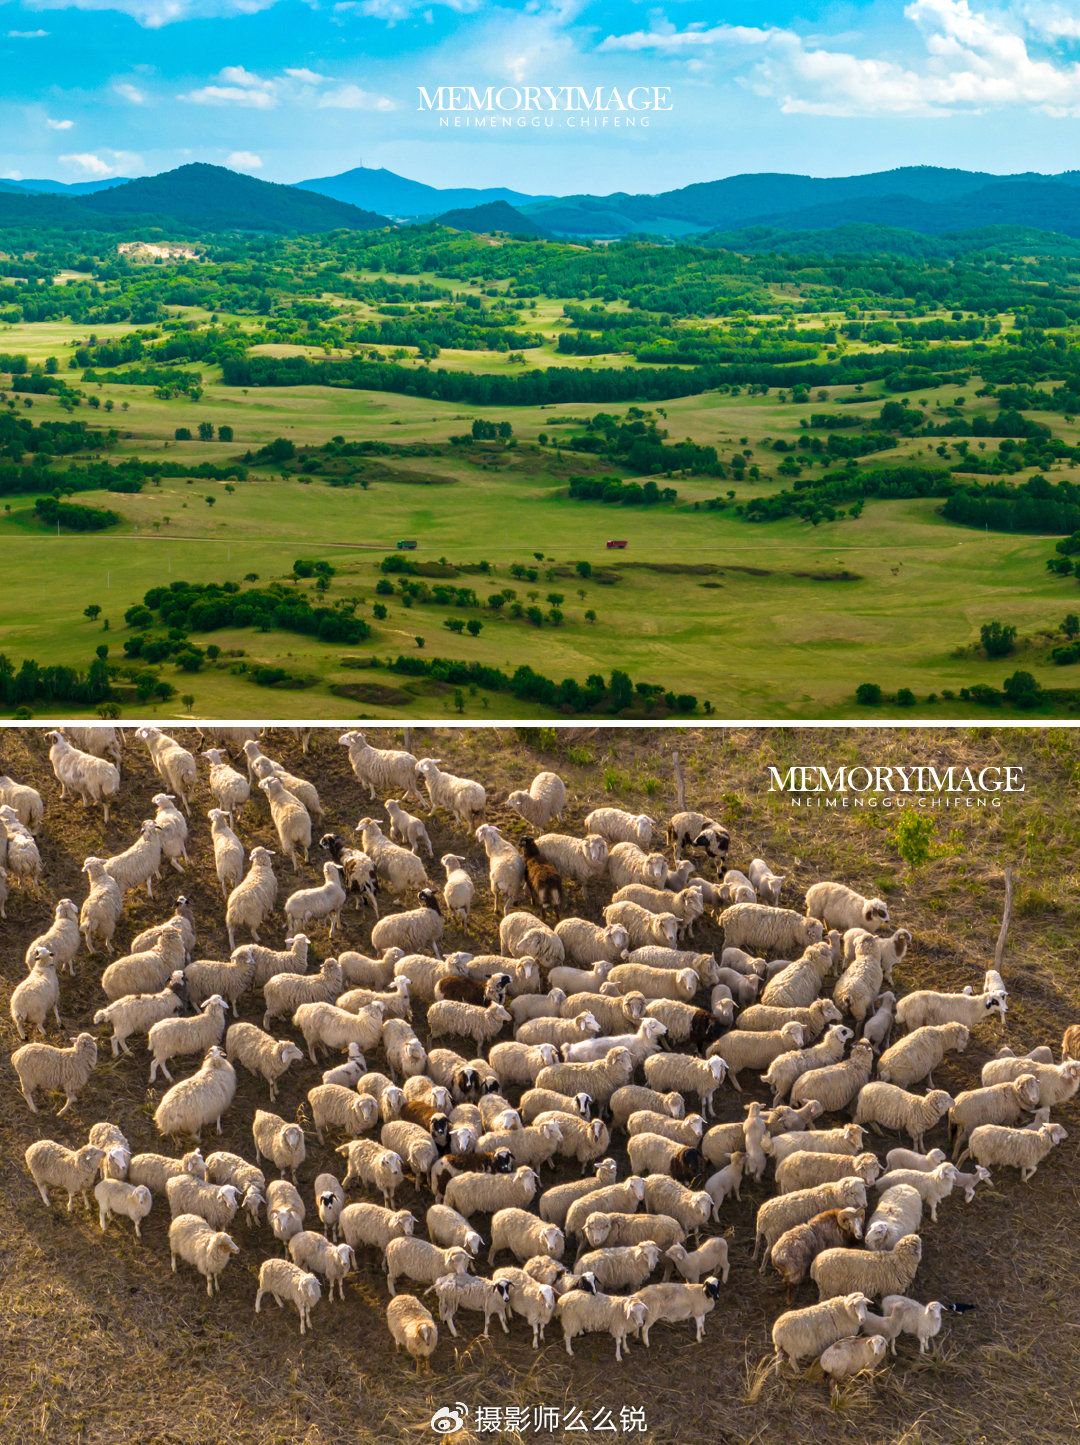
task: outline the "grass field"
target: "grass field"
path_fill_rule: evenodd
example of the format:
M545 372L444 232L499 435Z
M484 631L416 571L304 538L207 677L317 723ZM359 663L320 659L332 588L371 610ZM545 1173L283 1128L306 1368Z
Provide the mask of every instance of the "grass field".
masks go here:
M554 1328L537 1354L520 1326L483 1341L474 1315L459 1320L459 1341L442 1332L430 1377L393 1353L384 1323L386 1285L370 1261L348 1282L345 1304L321 1302L302 1341L293 1312L252 1314L257 1263L270 1252L268 1233L236 1227L242 1249L212 1302L192 1270L169 1273L165 1212L157 1202L138 1244L126 1223L99 1234L96 1216L43 1207L21 1163L25 1148L43 1134L75 1146L98 1119L118 1121L137 1152L161 1147L150 1117L159 1091L146 1085L146 1050L113 1062L106 1044L88 1089L64 1119L31 1115L18 1096L6 1054L16 1041L5 1007L28 941L44 928L57 896L83 897L79 868L86 853L115 853L129 841L159 785L139 744L127 742L122 793L110 823L59 801L41 731L21 728L0 735L2 769L42 791L47 815L39 836L45 879L38 893L13 888L7 906L0 1034L0 1189L6 1205L0 1271L0 1439L120 1445L150 1440L176 1445L227 1438L238 1445L412 1442L433 1438L427 1421L439 1405L600 1409L641 1408L657 1445L713 1440L738 1445L829 1439L839 1445L1059 1444L1076 1436L1080 1378L1076 1345L1078 1102L1060 1110L1070 1136L1026 1186L1004 1170L967 1205L953 1197L922 1228L925 1250L914 1294L975 1306L947 1320L931 1354L921 1359L911 1338L880 1377L848 1386L833 1405L821 1379L766 1376L770 1323L786 1306L784 1288L750 1261L757 1185L723 1207L732 1271L699 1348L684 1329L661 1328L617 1368L607 1336L581 1337L570 1361ZM811 881L833 876L882 895L915 942L898 975L899 988L976 986L995 948L1006 864L1015 867L1016 895L1003 972L1010 992L1007 1041L1018 1052L1046 1042L1057 1052L1063 1026L1080 1018L1080 989L1073 960L1080 917L1080 863L1074 805L1080 745L1070 730L623 730L580 730L553 750L539 731L415 728L409 746L486 783L490 818L515 835L521 828L501 800L540 768L557 768L571 793L563 827L576 834L590 808L605 801L665 818L675 805L670 752L678 747L690 801L730 826L734 867L760 853L789 878L785 901L794 905ZM807 763L1021 765L1028 789L995 808L935 811L937 858L913 869L899 857L892 810L806 811L767 791L767 767ZM227 946L204 813L210 799L201 780L193 811L190 867L153 902L131 894L117 943L166 914L175 888L192 898L202 957L224 957ZM352 777L335 731L318 731L306 757L295 734L276 729L264 747L320 786L327 826L344 835L370 806ZM97 961L80 956L76 977L62 979L61 1010L66 1032L87 1025L101 1002ZM251 1111L265 1106L265 1089L244 1074L218 1146L251 1155ZM934 1076L949 1091L971 1086L1001 1035L989 1026ZM497 922L480 891L468 934L449 928L445 946L486 950L496 942ZM476 843L440 816L430 822L436 857L449 848L466 854L478 882L486 873ZM293 1118L317 1076L306 1062L285 1075L278 1112ZM341 1165L311 1137L299 1182L308 1202L315 1172ZM747 1098L766 1095L747 1074L741 1097L725 1087L717 1097L717 1118L737 1119ZM247 808L239 827L246 844L274 842L265 808ZM574 1431L501 1430L511 1442L575 1440ZM365 950L367 921L348 911L343 943ZM573 893L571 907L594 918L605 897ZM484 1438L473 1417L454 1439L475 1445ZM421 1215L426 1201L406 1186L398 1199ZM401 746L401 732L373 731L376 745ZM709 924L700 943L711 950L720 938ZM266 936L280 946L280 913Z

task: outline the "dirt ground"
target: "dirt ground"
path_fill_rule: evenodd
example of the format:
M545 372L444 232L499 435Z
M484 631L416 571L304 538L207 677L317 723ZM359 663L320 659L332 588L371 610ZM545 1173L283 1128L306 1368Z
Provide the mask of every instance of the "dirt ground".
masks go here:
M458 1441L604 1439L597 1411L641 1410L654 1442L895 1442L1066 1441L1080 1436L1079 1110L1075 1101L1060 1112L1071 1134L1026 1186L1004 1170L970 1205L948 1199L936 1225L923 1221L924 1256L914 1293L975 1307L949 1316L933 1353L920 1359L910 1338L880 1377L850 1386L834 1404L820 1379L765 1376L771 1321L786 1307L783 1286L750 1263L754 1212L764 1193L752 1186L723 1209L733 1268L700 1347L685 1329L661 1328L617 1367L608 1336L579 1338L569 1360L555 1329L535 1354L522 1325L484 1341L472 1315L455 1341L443 1330L430 1376L393 1352L385 1324L386 1285L370 1258L348 1283L346 1304L322 1302L303 1341L293 1311L252 1314L258 1263L270 1252L268 1231L233 1226L241 1247L212 1302L192 1270L169 1273L166 1209L157 1201L139 1242L117 1222L102 1236L94 1216L43 1208L22 1163L26 1146L44 1135L76 1148L97 1119L118 1121L136 1151L162 1148L151 1119L160 1091L147 1085L147 1051L114 1062L106 1042L88 1089L65 1118L30 1114L18 1093L8 1053L18 1043L5 1007L30 939L45 928L57 897L83 898L82 858L126 847L159 787L142 746L128 736L121 798L106 829L99 815L59 801L43 732L28 727L0 734L0 769L39 788L45 800L43 888L36 894L12 888L2 935L0 1053L0 1441L297 1443L427 1441L434 1410L460 1402L470 1407ZM565 777L572 799L561 827L578 833L585 813L605 800L666 818L675 804L671 752L679 749L689 801L730 825L732 867L760 854L788 876L787 903L818 878L837 877L887 897L895 923L912 929L915 947L898 975L901 987L978 985L998 937L1005 865L1012 862L1018 883L1004 971L1011 992L1007 1039L1016 1050L1059 1041L1065 1024L1080 1018L1075 942L1080 921L1080 842L1075 809L1080 737L1065 730L661 730L577 731L569 742L549 730L412 729L410 747L488 785L490 818L517 835L525 830L499 801L545 766ZM995 808L934 812L940 856L913 869L898 856L895 812L800 810L768 790L767 765L853 761L1022 764L1028 790ZM131 894L117 944L166 914L179 890L192 897L199 929L198 957L228 956L205 810L211 804L201 769L187 874L163 878L158 901ZM327 827L344 835L370 810L333 731L319 732L305 757L297 734L276 730L264 747L320 787ZM62 979L64 1032L87 1026L102 1003L98 961L80 954L76 979ZM265 1087L243 1073L218 1146L252 1156L250 1116L266 1103ZM952 1091L971 1085L1001 1036L989 1027L934 1080ZM436 854L466 852L478 883L487 879L479 846L441 815L430 824ZM498 936L489 898L480 894L468 937L448 927L446 947L489 947ZM562 1410L555 1429L530 1414L508 1428L481 1430L480 1406ZM277 1111L297 1116L316 1075L306 1062L286 1075ZM300 1183L308 1203L313 1175L341 1163L311 1135ZM274 844L262 801L241 817L244 842ZM726 1087L718 1097L718 1118L739 1118L745 1098L766 1096L755 1080L742 1099ZM370 925L351 911L343 931L349 947L365 948ZM571 895L571 907L596 919L604 898ZM401 1201L421 1216L428 1202L406 1188ZM371 742L401 746L401 735L373 729ZM572 1429L566 1412L577 1408L588 1430ZM284 919L276 915L270 941L281 943ZM282 898L294 884L282 866ZM176 730L196 750L195 733Z

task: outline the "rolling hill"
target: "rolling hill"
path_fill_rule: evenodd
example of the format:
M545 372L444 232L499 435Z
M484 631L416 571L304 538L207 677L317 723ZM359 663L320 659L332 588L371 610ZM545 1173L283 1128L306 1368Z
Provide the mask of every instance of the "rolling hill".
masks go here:
M495 202L502 202L514 206L549 198L526 194L504 188L438 188L400 176L388 170L360 166L338 175L296 182L298 188L401 219L431 218L451 210L464 209Z
M447 211L435 218L438 224L456 229L479 233L503 232L512 236L539 239L551 235L534 221L504 201L493 201L481 205Z

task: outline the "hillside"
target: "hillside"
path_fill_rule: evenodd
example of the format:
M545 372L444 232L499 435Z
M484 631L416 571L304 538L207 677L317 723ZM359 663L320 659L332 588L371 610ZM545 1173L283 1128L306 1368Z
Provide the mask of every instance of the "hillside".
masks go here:
M503 232L516 237L542 238L550 234L535 222L504 201L493 201L481 205L447 211L436 218L438 224L456 229L479 233Z
M501 187L477 188L439 188L398 175L386 169L359 166L337 175L297 182L295 187L398 218L426 219L448 210L469 208L493 202L504 202L512 206L546 199Z

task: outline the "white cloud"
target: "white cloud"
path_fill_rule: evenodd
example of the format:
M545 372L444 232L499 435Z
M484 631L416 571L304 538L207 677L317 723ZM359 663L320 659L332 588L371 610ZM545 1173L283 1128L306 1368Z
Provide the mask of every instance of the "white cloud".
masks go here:
M232 169L246 172L261 169L263 165L263 160L259 155L249 151L234 151L225 159L225 165Z
M44 38L48 36L49 32L43 29L27 30L12 29L7 32L7 38L12 39L33 39Z
M370 110L384 112L394 110L396 105L390 98L367 91L355 84L347 83L324 93L318 98L317 105L319 109Z
M138 87L128 82L117 82L112 85L112 90L116 95L134 105L142 105L146 103L147 99L146 93Z
M274 80L265 79L241 66L228 66L219 71L217 78L225 84L211 84L177 96L182 101L202 105L237 105L269 110L278 104Z
M343 0L333 7L338 12L355 12L367 18L378 19L390 25L418 16L430 22L432 9L438 5L460 14L472 14L481 8L483 0Z
M1032 53L1024 36L1024 22L1017 14L979 11L967 0L911 0L903 12L921 38L924 52L917 65L906 66L893 59L861 56L802 38L790 29L692 25L680 30L663 20L654 21L652 29L607 37L598 48L603 51L656 52L672 57L708 54L716 61L752 54L747 83L755 92L776 99L784 113L842 116L930 116L1019 106L1036 107L1054 116L1080 111L1080 65ZM1054 7L1039 7L1044 37L1063 38L1068 15L1057 21Z
M75 122L70 119L55 119L50 117L46 117L46 125L50 130L62 132L68 131L74 128Z
M131 153L111 150L106 150L99 153L84 152L63 155L59 157L60 163L76 171L84 177L92 179L101 179L110 178L140 167L142 163L140 157Z
M257 13L272 6L277 0L29 0L32 9L51 10L71 8L88 11L116 11L127 15L146 28L160 28L175 22L197 18L226 18Z
M23 172L16 170L10 170L0 173L0 179L11 181L21 181L23 178Z
M321 85L327 82L329 77L303 67L298 68L285 68L284 75L303 84L314 85Z

